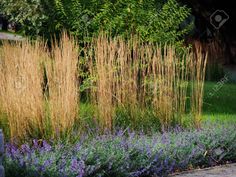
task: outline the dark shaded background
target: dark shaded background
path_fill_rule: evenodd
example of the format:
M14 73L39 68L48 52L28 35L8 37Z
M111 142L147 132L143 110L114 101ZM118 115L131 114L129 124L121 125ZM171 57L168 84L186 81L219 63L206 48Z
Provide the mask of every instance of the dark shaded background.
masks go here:
M227 65L231 65L236 64L235 56L236 46L236 34L235 36L236 30L235 18L236 16L236 2L231 0L232 1L226 0L227 1L213 0L181 0L179 1L188 6L192 9L192 13L195 17L195 24L196 28L194 36L194 38L202 41L206 41L210 39L220 40L220 41L225 47L224 53L225 59L225 64ZM223 10L229 15L229 19L224 25L219 28L221 29L216 29L211 25L210 20L211 15L217 10ZM210 36L209 34L210 31Z

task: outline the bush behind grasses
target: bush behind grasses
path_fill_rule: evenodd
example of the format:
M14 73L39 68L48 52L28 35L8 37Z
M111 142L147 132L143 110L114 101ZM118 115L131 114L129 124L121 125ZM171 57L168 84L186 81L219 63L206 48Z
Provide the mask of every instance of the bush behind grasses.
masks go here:
M55 176L53 177L69 176L124 176L166 176L171 173L192 168L211 166L236 160L236 138L235 125L229 124L218 124L208 123L201 129L195 129L183 130L178 127L169 132L165 132L161 134L155 133L150 136L142 133L137 133L126 130L120 130L113 134L108 133L91 137L87 136L83 136L80 140L73 144L53 142L48 142L41 140L35 140L31 143L27 143L20 146L9 144L6 145L6 155L4 163L6 170L6 176L16 177Z

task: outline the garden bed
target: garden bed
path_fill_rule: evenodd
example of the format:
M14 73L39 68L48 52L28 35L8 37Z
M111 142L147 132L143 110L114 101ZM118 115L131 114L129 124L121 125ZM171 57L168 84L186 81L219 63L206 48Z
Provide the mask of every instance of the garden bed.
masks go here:
M189 129L189 130L177 128L169 132L159 133L154 133L151 135L147 135L126 130L113 133L105 133L104 135L90 136L83 136L80 140L75 143L55 142L48 142L41 140L35 140L31 143L27 143L20 146L8 143L6 146L6 155L4 163L6 171L6 176L16 177L25 176L23 177L48 176L53 176L57 177L64 176L127 176L166 176L173 173L190 169L208 167L235 161L236 157L236 134L235 130L236 126L232 124L206 123L202 128L197 130Z

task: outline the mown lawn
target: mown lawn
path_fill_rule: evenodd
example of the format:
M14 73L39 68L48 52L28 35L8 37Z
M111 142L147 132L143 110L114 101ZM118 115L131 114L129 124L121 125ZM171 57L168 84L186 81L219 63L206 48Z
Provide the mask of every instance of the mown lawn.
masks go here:
M234 83L227 83L220 85L219 83L215 82L206 82L205 85L204 103L203 106L203 119L206 120L212 120L231 121L235 121L236 123L236 84Z

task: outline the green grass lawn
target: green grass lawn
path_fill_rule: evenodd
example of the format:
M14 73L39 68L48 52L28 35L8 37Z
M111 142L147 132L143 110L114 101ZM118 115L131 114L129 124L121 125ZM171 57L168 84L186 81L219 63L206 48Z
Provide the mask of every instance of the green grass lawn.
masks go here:
M230 83L226 83L222 85L221 85L216 82L206 82L205 85L204 99L203 110L203 119L206 120L210 119L211 120L218 120L235 121L236 123L236 84Z

